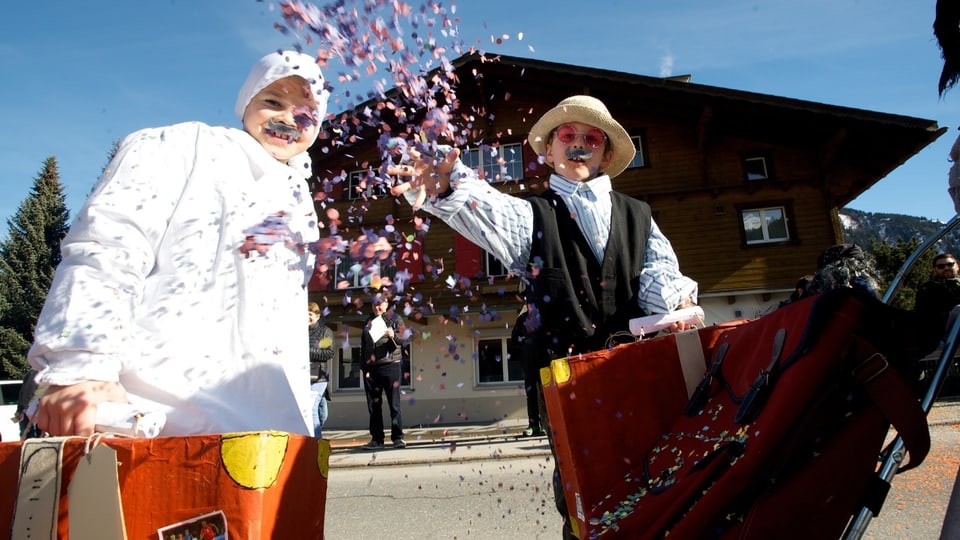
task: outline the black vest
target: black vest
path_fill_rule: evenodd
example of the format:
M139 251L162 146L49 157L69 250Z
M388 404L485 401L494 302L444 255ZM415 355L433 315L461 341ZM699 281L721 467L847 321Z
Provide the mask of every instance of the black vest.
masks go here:
M592 250L562 199L554 191L548 190L541 195L530 197L534 219L534 231L530 259L529 286L525 293L529 302L537 306L541 322L538 338L551 357L555 358L602 349L610 336L618 332L629 332L629 320L646 314L638 305L639 278L643 267L647 242L651 227L651 212L649 204L616 192L609 193L612 200L611 227L602 265L598 263Z

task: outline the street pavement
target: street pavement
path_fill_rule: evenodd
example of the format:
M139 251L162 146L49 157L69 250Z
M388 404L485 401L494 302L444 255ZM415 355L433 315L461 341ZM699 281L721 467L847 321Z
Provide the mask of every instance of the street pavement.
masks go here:
M331 455L329 461L331 469L455 463L483 460L490 461L537 457L553 462L546 437L520 437L527 420L506 420L489 425L464 425L405 429L406 449L387 448L371 452L361 447L370 439L366 430L325 430L322 437L331 441ZM867 528L864 540L879 540L928 538L935 539L939 537L960 460L960 449L955 442L960 423L960 402L938 402L927 415L933 439L931 452L926 461L916 469L893 479L891 492L880 513ZM954 520L960 520L960 516L950 516Z
M331 442L331 454L329 462L331 468L424 464L492 459L508 459L514 457L550 456L550 449L546 436L523 438L520 433L527 427L526 419L500 421L494 424L478 424L404 429L407 448L395 449L389 446L377 451L368 451L361 447L370 440L367 430L324 430L322 437ZM935 403L928 415L928 422L931 426L960 424L960 402Z
M322 437L331 442L331 454L329 462L331 468L406 465L505 459L521 457L552 456L546 436L525 438L520 436L527 425L526 418L518 420L506 420L493 424L483 424L413 428L404 428L407 447L403 449L394 449L388 445L383 450L369 451L362 448L370 439L367 430L324 430Z

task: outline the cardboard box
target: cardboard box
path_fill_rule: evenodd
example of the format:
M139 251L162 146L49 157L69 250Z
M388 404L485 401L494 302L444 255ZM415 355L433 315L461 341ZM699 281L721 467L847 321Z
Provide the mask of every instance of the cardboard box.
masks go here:
M560 471L566 501L577 536L585 539L590 520L599 518L606 509L603 503L609 499L613 487L622 483L636 467L642 465L649 450L682 412L691 394L704 375L719 334L744 321L736 321L675 334L669 334L592 353L553 361L550 366L541 370L541 379L557 464Z
M45 516L52 522L58 539L70 538L71 520L90 519L90 516L70 516L68 492L78 508L90 498L104 501L93 508L109 507L109 484L103 496L87 483L92 456L101 456L108 461L107 472L116 469L113 485L119 488L120 522L127 539L157 540L162 529L174 534L195 522L197 527L225 524L229 538L253 540L275 538L322 538L330 449L328 441L280 432L239 433L146 439L118 438L93 438L43 439L20 442L0 443L0 510L0 531L42 530ZM24 518L37 502L41 479L36 478L33 462L55 450L38 451L35 442L60 443L59 467L43 476L60 489L53 512L37 511ZM94 482L103 484L110 475L98 470ZM124 537L107 535L107 519L96 525L105 528L103 538ZM85 480L70 484L83 473ZM115 451L116 464L108 460Z

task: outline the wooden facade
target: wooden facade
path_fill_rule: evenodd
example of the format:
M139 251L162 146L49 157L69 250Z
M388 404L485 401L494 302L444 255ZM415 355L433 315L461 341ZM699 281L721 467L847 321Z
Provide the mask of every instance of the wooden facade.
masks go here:
M525 176L497 184L501 190L519 194L541 189L548 173L524 140L532 123L568 95L590 94L605 102L613 115L639 142L642 166L630 167L614 180L614 189L651 203L657 223L674 245L683 272L700 283L700 301L711 322L755 315L786 297L799 276L812 272L819 252L843 239L837 211L946 131L933 121L694 84L683 78L664 79L505 56L492 62L474 54L455 60L461 128L470 132L471 143L494 145L521 144ZM429 219L429 232L417 237L427 262L423 280L406 289L407 313L425 329L435 323L450 331L451 322L469 337L471 323L462 314L498 313L497 317L478 317L476 327L509 327L518 306L515 278L462 275L457 268L475 268L462 259L474 256L441 221L422 212L414 213L406 201L386 195L348 201L346 182L332 183L341 172L379 166L376 144L381 128L369 126L348 146L331 134L313 146L315 191L324 193L317 205L322 218L329 207L340 211L340 232L346 240L358 236L363 228L380 232L390 217L397 246L416 234L413 218ZM369 309L364 289L338 290L332 285L326 290L311 290L311 296L328 307L327 322L348 339ZM783 240L749 243L744 233L745 211L770 208L784 213L786 229ZM402 123L386 113L381 117L396 133L417 125L416 113ZM371 102L337 115L347 119L375 102ZM450 286L450 275L469 280L470 286Z

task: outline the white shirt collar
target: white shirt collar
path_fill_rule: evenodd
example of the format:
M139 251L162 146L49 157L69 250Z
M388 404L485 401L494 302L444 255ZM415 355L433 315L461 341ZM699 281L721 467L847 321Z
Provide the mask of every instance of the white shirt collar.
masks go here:
M566 195L574 195L581 185L586 185L594 194L598 200L609 193L612 189L611 181L608 175L602 174L595 178L586 182L571 181L557 174L552 174L549 181L550 188L559 194Z

